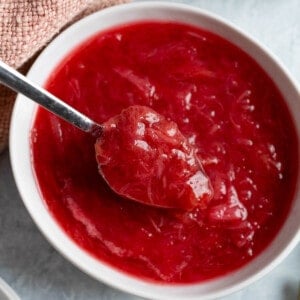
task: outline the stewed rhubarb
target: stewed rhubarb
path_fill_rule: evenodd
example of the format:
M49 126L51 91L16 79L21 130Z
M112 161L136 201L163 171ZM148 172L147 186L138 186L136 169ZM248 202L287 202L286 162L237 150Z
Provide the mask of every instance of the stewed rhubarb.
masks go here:
M103 131L95 145L96 156L100 172L112 189L122 196L146 204L159 207L189 209L197 206L205 208L212 195L212 191L209 179L204 172L196 150L182 134L175 123L169 120L148 107L135 105L129 107L103 124Z
M52 216L77 245L98 259L122 271L145 280L173 283L185 283L198 282L224 275L243 266L256 257L272 242L285 220L292 203L297 175L298 147L293 122L282 96L272 81L253 59L231 43L209 32L183 24L158 22L153 21L126 25L98 33L68 55L50 76L46 88L94 120L110 128L111 137L120 141L98 140L95 147L95 138L76 129L41 108L37 110L31 133L33 167L41 194ZM145 205L116 194L98 173L97 159L106 179L114 183L114 188L143 199L148 203L179 204L179 208L164 208ZM122 127L132 131L123 141ZM122 119L128 113L132 113L133 118Z

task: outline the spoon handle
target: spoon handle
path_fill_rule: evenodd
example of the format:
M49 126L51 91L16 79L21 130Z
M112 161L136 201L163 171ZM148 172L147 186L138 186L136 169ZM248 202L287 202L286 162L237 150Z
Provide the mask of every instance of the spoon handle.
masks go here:
M100 130L101 132L101 126L93 121L70 106L44 89L35 84L29 80L24 76L17 71L10 67L6 64L0 60L0 81L5 85L16 92L20 93L39 104L51 112L62 118L68 122L74 125L78 128L86 132L94 133Z

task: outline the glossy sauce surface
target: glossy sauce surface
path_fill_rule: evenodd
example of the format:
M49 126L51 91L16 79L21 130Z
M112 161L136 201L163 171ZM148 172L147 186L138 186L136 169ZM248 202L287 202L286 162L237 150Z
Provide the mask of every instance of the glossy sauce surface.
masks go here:
M184 25L149 22L129 25L98 34L70 54L50 77L46 86L50 91L99 123L103 123L131 105L142 105L151 107L156 111L176 123L183 134L196 149L214 190L214 195L206 210L198 207L190 211L153 208L123 199L112 192L98 173L94 147L95 139L60 120L42 109L38 109L31 135L33 163L37 181L46 204L53 216L70 237L80 246L99 259L135 276L149 280L178 283L197 282L223 275L244 265L255 257L272 241L285 219L290 207L294 191L298 161L296 137L291 118L280 94L269 78L251 58L234 46L219 37L205 31Z

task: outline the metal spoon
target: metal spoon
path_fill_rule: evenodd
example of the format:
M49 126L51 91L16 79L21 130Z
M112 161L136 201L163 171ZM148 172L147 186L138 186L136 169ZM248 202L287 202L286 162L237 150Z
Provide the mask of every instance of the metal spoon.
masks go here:
M87 117L42 88L34 84L24 76L7 65L0 61L0 82L17 92L22 94L39 104L51 112L77 127L85 132L90 133L97 138L95 148L98 164L99 172L106 181L112 190L124 197L147 205L168 208L185 208L189 205L196 205L204 199L209 199L212 194L210 183L208 178L205 174L195 151L189 146L185 150L181 147L186 139L180 132L180 144L178 141L182 154L184 150L188 158L185 162L186 166L191 169L190 173L191 177L190 179L191 183L184 177L183 185L188 194L191 201L181 198L180 193L177 198L173 195L166 200L159 198L154 201L146 188L146 196L136 195L133 188L131 192L124 192L123 186L125 186L132 182L135 177L125 178L125 182L120 182L124 185L121 185L112 178L108 179L106 175L112 170L116 169L113 164L108 166L105 173L102 166L107 164L100 159L98 143L100 141L101 148L106 137L109 142L109 136L113 136L110 130L106 135L105 123L99 124ZM152 115L156 115L156 112L146 107L141 108L134 106L127 109L127 112L132 111L134 116L138 110L149 112ZM123 165L127 168L128 162L124 163L122 156L113 152L108 154L114 155L118 166ZM130 127L125 121L122 128L124 133L130 135L130 130L126 130ZM145 175L153 174L143 167L143 158L138 161L141 167L144 172L150 172ZM131 138L132 144L128 149L134 149L136 140ZM139 179L138 183L144 191L144 181ZM188 161L192 157L195 165L193 168ZM165 120L164 123L169 122L169 125L174 123ZM169 158L168 163L170 164L173 160ZM128 121L132 119L129 114ZM147 125L152 126L153 121ZM168 139L164 142L167 146ZM169 157L169 152L164 155ZM117 149L124 151L122 147ZM153 151L159 151L159 149L153 149ZM170 127L164 126L162 129ZM185 174L188 171L186 167ZM116 141L120 140L116 137ZM163 132L163 135L168 133ZM103 148L100 152L103 153ZM154 173L153 177L157 176ZM177 126L175 131L177 133Z
M32 82L24 76L0 60L0 81L5 85L15 91L24 95L42 106L56 115L62 118L85 132L90 133L94 135L99 135L102 131L102 126L76 110L72 107L65 103L61 100L37 85Z

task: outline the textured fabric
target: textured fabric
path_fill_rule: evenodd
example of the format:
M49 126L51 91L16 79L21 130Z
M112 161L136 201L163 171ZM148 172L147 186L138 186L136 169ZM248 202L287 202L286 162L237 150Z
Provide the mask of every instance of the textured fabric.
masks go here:
M15 68L19 69L23 73L27 71L32 61L32 57L48 43L59 31L80 18L105 7L125 2L128 0L0 0L0 59ZM8 139L8 134L10 118L15 96L15 94L0 84L0 152L6 147Z

